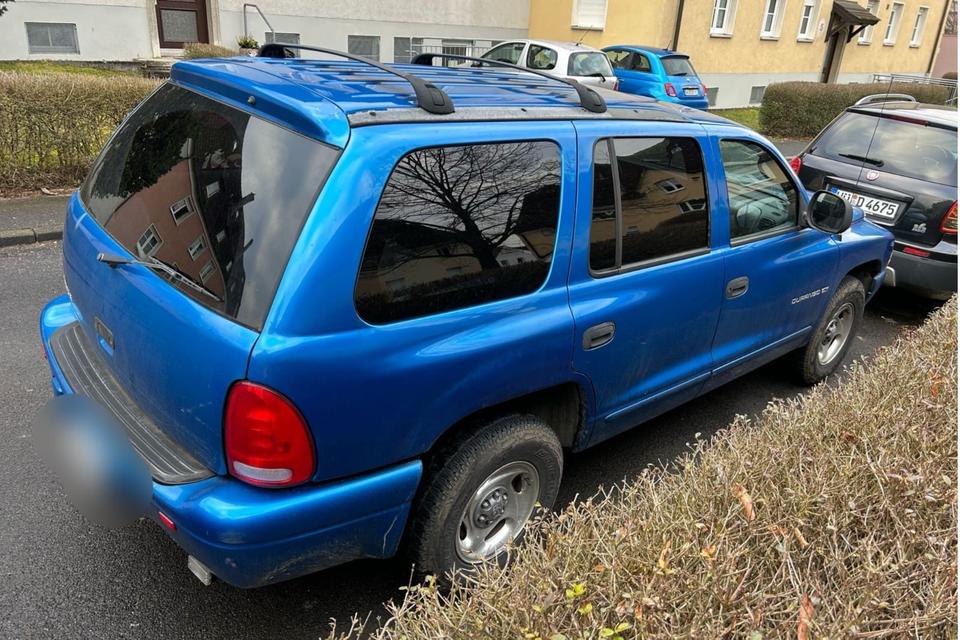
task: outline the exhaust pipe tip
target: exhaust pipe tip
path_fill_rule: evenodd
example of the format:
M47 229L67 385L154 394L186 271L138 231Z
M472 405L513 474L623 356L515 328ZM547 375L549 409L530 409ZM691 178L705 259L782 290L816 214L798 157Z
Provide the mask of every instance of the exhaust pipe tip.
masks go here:
M189 570L206 586L210 586L215 577L213 573L206 566L193 556L188 556L187 565Z

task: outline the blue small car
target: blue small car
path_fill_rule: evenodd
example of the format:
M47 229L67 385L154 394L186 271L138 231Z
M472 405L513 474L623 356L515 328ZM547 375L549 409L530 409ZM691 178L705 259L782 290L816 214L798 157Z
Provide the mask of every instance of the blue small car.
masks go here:
M813 384L837 370L859 329L864 305L881 285L892 248L891 236L831 192L806 192L775 147L753 131L716 116L634 96L604 92L500 63L487 66L384 65L343 54L344 60L290 58L296 45L266 45L260 57L177 62L168 80L131 113L111 138L68 206L63 246L66 293L48 302L39 326L56 396L44 440L68 497L88 513L151 517L186 552L189 569L206 584L215 577L242 588L270 584L359 558L385 558L402 551L420 571L438 573L505 559L537 505L552 507L561 483L564 451L580 452L783 355L795 359L799 379Z
M622 92L652 97L662 101L675 103L698 109L708 109L707 89L698 76L687 55L666 49L634 45L615 45L603 49L611 63L618 80L618 90Z

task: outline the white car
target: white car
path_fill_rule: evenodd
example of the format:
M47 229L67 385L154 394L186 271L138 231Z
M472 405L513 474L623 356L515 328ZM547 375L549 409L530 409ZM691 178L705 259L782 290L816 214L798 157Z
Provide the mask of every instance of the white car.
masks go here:
M617 89L618 81L606 54L600 50L580 44L545 40L512 40L497 45L481 56L483 58L505 62L548 73L558 77L574 79L582 83L613 90Z

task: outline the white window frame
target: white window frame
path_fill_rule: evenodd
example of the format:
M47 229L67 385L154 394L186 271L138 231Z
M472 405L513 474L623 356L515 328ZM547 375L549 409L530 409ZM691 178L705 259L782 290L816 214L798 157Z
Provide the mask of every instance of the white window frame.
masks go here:
M901 25L904 7L904 3L900 2L893 2L884 35L883 46L891 46L895 45L899 29Z
M188 250L191 260L196 261L197 257L201 255L206 249L206 242L203 235L200 235L189 245Z
M154 224L150 224L144 231L138 239L136 245L139 257L151 257L155 255L163 245L163 240ZM157 242L149 252L144 250L145 244L144 237L150 234L156 238Z
M711 20L709 34L712 37L729 37L733 35L738 0L714 0L713 10L711 14ZM723 10L723 17L721 25L717 27L718 16Z
M816 28L819 21L820 5L820 0L803 0L797 38L798 41L807 42L812 42L815 37ZM804 20L808 20L805 28L804 24ZM809 14L806 13L809 7Z
M863 45L867 45L871 44L876 25L867 25L861 32L858 39L858 44ZM869 12L875 16L879 16L881 0L868 0L866 8Z
M187 196L173 203L170 207L170 213L176 225L178 226L195 213L195 209L191 196ZM176 212L186 207L187 213L178 218Z
M761 31L760 35L761 39L778 39L781 34L786 0L763 0L763 12L761 18ZM769 30L767 27L768 18L771 24ZM772 4L773 12L769 12Z
M596 30L600 31L604 30L608 7L608 0L574 0L572 6L571 26L573 29L588 30ZM585 19L583 13L583 5L587 3L602 3L603 7L602 14L599 21L594 19L592 21L588 15Z
M921 46L929 10L928 6L922 5L918 7L911 36L910 47L916 48Z

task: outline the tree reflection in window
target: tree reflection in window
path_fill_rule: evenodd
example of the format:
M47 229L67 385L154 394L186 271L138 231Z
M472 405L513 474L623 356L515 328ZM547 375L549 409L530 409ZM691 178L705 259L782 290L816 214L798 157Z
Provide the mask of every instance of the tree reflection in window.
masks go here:
M432 314L529 293L540 287L545 280L554 248L560 196L560 160L557 145L547 142L524 142L431 148L415 151L402 158L393 172L378 205L356 288L356 302L359 315L369 322L381 323Z

